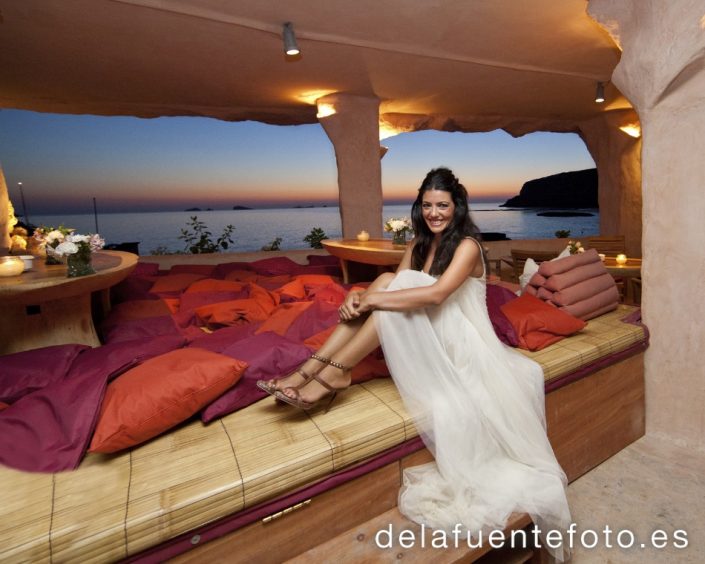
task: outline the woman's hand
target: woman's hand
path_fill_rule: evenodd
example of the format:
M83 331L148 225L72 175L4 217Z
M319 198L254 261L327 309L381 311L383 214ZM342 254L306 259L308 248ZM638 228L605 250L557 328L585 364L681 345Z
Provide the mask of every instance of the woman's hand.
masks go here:
M358 309L360 302L360 292L352 291L347 294L343 303L339 308L339 318L341 322L346 322L359 317L361 313Z

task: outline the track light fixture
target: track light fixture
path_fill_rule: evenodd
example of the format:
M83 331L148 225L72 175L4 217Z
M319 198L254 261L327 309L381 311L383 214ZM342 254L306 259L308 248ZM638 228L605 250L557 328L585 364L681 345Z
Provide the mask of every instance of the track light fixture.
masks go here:
M297 44L296 39L293 28L292 22L287 22L283 24L283 34L284 50L287 56L293 56L298 55L300 51Z
M602 103L605 101L604 90L604 83L598 81L597 85L595 98L595 102L598 103Z

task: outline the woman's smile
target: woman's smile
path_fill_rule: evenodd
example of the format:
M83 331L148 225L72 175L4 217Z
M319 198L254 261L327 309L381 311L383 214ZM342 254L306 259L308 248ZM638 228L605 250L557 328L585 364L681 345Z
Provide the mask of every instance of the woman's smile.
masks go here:
M439 234L443 232L448 226L453 218L455 207L450 193L442 190L429 190L424 193L422 203L422 212L424 220L432 233Z

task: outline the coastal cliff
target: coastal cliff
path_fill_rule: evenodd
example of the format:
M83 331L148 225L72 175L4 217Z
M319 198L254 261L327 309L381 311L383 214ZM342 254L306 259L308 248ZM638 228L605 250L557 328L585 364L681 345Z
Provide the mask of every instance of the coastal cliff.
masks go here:
M570 209L575 208L598 208L598 178L596 168L567 172L525 182L520 191L519 195L509 199L499 207L558 208Z

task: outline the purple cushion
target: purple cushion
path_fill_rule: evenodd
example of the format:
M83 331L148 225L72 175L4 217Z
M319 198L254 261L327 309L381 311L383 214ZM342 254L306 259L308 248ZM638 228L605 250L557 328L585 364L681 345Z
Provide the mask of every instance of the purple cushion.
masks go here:
M517 298L516 294L501 286L493 284L487 284L486 300L489 316L494 330L498 338L504 343L515 348L519 345L519 340L515 330L509 320L500 309L502 305L512 300Z
M177 274L190 273L202 275L210 277L215 269L216 269L216 265L199 264L176 264L171 267L168 274Z
M76 357L83 351L90 348L85 345L69 344L46 347L7 355L0 357L0 402L11 404L26 395L64 378Z
M129 276L111 289L111 299L114 304L121 303L126 301L141 300L158 300L158 296L150 292L156 278L155 276L148 277L134 276Z
M339 319L338 312L338 305L323 301L316 301L298 316L291 324L287 330L285 336L292 341L297 342L302 342L308 338L338 323Z
M272 257L274 258L263 259L250 263L251 268L259 275L268 276L275 276L285 274L291 275L301 265L293 261L287 257Z
M340 265L340 261L337 257L329 255L307 255L308 265L313 266L334 266L338 267Z
M252 269L249 262L229 262L227 263L222 263L217 265L214 270L210 276L212 278L219 279L223 279L230 273L234 271L251 271Z
M137 263L135 269L131 272L130 276L154 276L159 275L159 263L141 262L141 261Z
M146 341L142 340L84 350L75 358L65 378L23 397L5 410L0 411L0 463L20 470L39 472L57 472L76 468L82 459L94 429L105 390L108 381L145 360L182 346L184 342L183 338L164 337Z
M103 327L103 338L105 343L113 343L123 341L129 341L137 339L145 339L155 337L161 335L178 335L179 333L177 326L171 316L157 316L147 318L123 321L117 324Z
M340 267L336 265L329 265L309 266L299 265L291 271L293 275L308 274L319 274L340 277L342 278L342 271Z
M293 342L272 332L266 332L239 341L222 351L224 355L244 361L249 365L238 384L209 405L201 413L202 420L207 423L216 418L245 407L268 395L256 386L256 380L285 376L299 366L310 356L311 352L307 347Z

